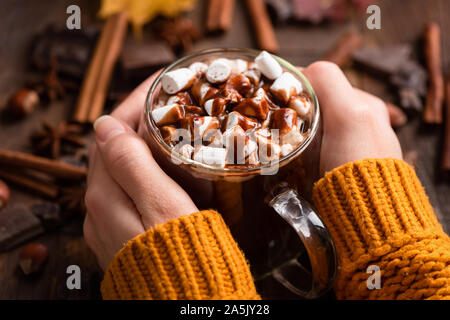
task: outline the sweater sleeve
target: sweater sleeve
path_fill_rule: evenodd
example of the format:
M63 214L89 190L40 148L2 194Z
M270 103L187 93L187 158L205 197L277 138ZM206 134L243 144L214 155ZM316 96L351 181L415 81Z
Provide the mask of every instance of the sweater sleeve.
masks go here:
M220 214L212 210L206 210L196 213L180 217L158 226L131 240L118 252L107 269L101 287L103 299L259 299L253 281L248 264Z
M415 173L414 169L401 160L387 159L379 160L374 159L352 162L335 169L324 176L314 187L313 198L316 208L330 230L336 246L339 264L338 277L335 286L336 296L340 299L450 299L450 240L438 222L423 188ZM380 288L369 290L367 283L372 273L366 272L370 264L379 267L381 277Z

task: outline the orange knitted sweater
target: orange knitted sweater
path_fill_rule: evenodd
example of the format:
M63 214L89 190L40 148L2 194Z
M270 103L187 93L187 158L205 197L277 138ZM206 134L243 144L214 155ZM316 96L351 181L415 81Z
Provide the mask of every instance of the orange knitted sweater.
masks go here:
M313 195L314 204L330 231L335 243L339 261L338 277L335 286L336 296L340 299L450 299L450 239L443 231L436 218L426 195L412 167L400 160L384 159L380 160L365 160L349 163L333 170L315 184ZM175 219L154 228L128 242L117 254L106 271L101 289L104 299L259 299L247 262L220 215L211 209ZM368 265L377 265L381 271L381 289L368 290L366 282L370 275L366 272Z

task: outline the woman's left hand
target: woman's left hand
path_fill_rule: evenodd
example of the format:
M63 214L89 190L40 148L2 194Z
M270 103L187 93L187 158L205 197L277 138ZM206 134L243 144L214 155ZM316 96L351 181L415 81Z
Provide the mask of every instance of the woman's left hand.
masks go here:
M164 223L171 219L198 211L196 206L186 192L163 171L155 161L149 148L142 138L136 133L146 95L149 87L156 77L156 73L138 87L110 116L104 116L98 119L94 125L96 136L96 142L91 146L87 188L85 200L87 212L84 224L84 234L86 242L96 255L100 266L105 269L115 255L128 241L156 225Z

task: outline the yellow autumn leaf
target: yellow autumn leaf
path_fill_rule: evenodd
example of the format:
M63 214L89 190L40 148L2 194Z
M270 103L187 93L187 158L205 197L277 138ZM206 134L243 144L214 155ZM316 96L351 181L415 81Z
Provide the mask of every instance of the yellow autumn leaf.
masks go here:
M196 0L101 0L101 8L99 12L100 17L105 18L110 15L124 10L127 11L130 22L132 23L136 31L139 33L143 25L150 21L158 15L163 15L169 17L173 17L179 14L180 12L190 10L195 4Z

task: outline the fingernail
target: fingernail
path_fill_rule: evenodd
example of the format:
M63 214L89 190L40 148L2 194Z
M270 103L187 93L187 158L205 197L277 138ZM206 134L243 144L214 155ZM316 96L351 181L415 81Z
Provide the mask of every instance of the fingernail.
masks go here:
M110 116L106 115L97 119L93 125L96 135L97 140L101 142L106 142L115 136L124 133L125 129L123 125L116 119Z

